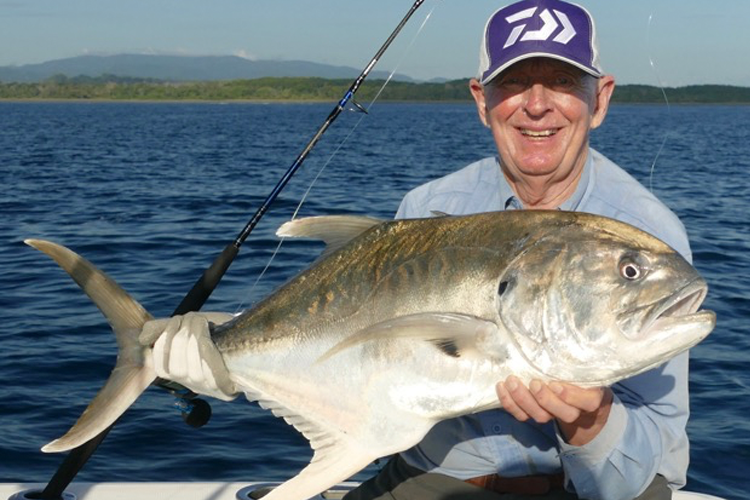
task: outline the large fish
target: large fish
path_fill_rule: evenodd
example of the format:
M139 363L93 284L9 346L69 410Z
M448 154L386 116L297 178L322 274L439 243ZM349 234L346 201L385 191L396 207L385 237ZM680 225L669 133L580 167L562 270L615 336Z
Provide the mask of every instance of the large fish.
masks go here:
M419 442L436 421L500 406L494 384L512 374L527 382L534 378L591 386L609 385L657 366L701 341L716 325L713 311L697 311L707 292L706 284L690 264L663 242L627 224L594 215L559 212L511 212L384 222L362 217L313 217L285 223L277 234L325 239L329 246L319 260L261 302L229 322L214 327L211 336L237 388L292 425L309 440L315 456L304 470L268 495L268 499L304 500L351 476L377 458L399 452ZM63 451L81 445L112 423L154 379L150 347L138 343L141 327L152 317L119 287L79 255L52 243L29 239L29 244L49 255L65 269L102 310L114 328L121 351L113 375L68 434L44 447L44 451Z

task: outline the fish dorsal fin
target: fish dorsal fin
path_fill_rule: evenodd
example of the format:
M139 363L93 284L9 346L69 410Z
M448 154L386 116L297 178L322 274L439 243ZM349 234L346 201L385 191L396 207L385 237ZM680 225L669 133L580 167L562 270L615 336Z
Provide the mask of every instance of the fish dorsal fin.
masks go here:
M317 362L322 362L349 348L366 342L384 339L390 340L402 338L420 339L432 343L447 355L454 357L466 356L476 351L477 341L497 332L497 325L492 322L468 315L449 313L421 313L399 317L374 324L348 337L334 346L319 358Z
M340 248L350 241L371 228L384 222L383 220L364 216L345 216L317 216L291 220L283 224L277 231L277 236L284 237L301 237L322 240L327 244L324 254L330 253Z
M431 210L430 212L432 216L436 218L447 217L451 217L452 215L446 212L441 211L437 210Z
M311 462L298 474L270 492L264 499L273 500L283 500L291 498L310 498L347 479L365 467L379 457L371 455L343 432L325 426L308 418L303 417L297 412L280 402L261 393L246 389L247 399L257 401L262 408L269 410L276 416L282 418L306 438L314 452Z

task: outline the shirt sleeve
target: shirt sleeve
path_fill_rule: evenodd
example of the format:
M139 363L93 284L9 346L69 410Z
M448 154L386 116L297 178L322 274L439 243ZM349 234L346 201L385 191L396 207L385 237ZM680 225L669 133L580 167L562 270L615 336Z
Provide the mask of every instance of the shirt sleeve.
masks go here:
M578 447L567 444L558 432L561 453L560 457L568 482L579 496L592 499L625 500L638 496L651 482L657 473L665 476L673 487L683 487L688 463L688 443L685 429L688 413L687 371L688 356L685 352L661 367L616 384L613 388L615 395L611 413L605 426L598 436L588 444Z

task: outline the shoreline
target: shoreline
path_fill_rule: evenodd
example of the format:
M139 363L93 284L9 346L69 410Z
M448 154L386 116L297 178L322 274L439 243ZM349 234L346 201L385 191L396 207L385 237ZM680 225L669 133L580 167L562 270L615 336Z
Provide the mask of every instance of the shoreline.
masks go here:
M194 82L125 82L96 79L92 81L61 77L57 80L32 83L20 83L0 82L0 102L135 102L280 103L311 103L338 102L350 86L347 80L296 77ZM750 104L750 87L737 87L726 85L695 85L679 87L662 87L634 84L625 84L616 87L611 104L660 104L737 105ZM358 100L364 103L376 98L382 103L473 103L468 80L457 80L440 83L419 83L392 81L386 89L380 79L363 83L359 89Z

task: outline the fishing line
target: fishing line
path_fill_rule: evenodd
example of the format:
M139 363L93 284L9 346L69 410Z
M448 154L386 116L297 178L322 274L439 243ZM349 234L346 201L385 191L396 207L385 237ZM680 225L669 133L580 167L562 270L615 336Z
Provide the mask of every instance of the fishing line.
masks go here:
M394 76L413 47L433 13L436 6L434 4L430 11L428 12L417 31L410 41L406 48L402 53L400 58L393 69L389 74L385 81L367 107L353 126L349 132L342 140L317 173L305 192L292 216L292 221L296 218L312 189L328 165L348 141L353 134L372 108ZM351 110L356 112L361 110Z
M308 186L291 217L292 220L296 219L313 188L333 159L346 144L368 114L396 73L408 55L430 19L437 5L433 4L432 8L428 12L414 35L405 49L397 62L366 108L362 108L357 105L353 108L347 110L360 113L360 118L356 121L347 134L340 142L318 171ZM264 268L247 291L243 296L248 297L252 295L275 259L287 237L282 237L276 247ZM238 305L234 313L237 314L243 310L245 303L244 298Z
M173 316L200 310L212 293L238 254L240 248L291 178L299 168L322 136L348 104L376 64L399 34L412 16L425 0L415 0L412 6L361 73L354 81L307 144L236 238L224 248L203 273L173 312ZM33 497L45 500L57 500L62 497L64 491L95 451L115 424L113 423L98 435L85 443L70 451L50 481L42 491L33 491ZM162 387L174 394L178 390L190 391L180 385L156 378L153 383Z
M647 46L649 62L663 96L667 109L667 122L671 122L671 107L663 84L653 58L651 49L650 36L654 15L653 11L649 16L646 35ZM666 128L660 146L657 151L656 155L651 165L649 176L649 191L653 192L653 181L656 164L664 149L669 136L669 129Z

